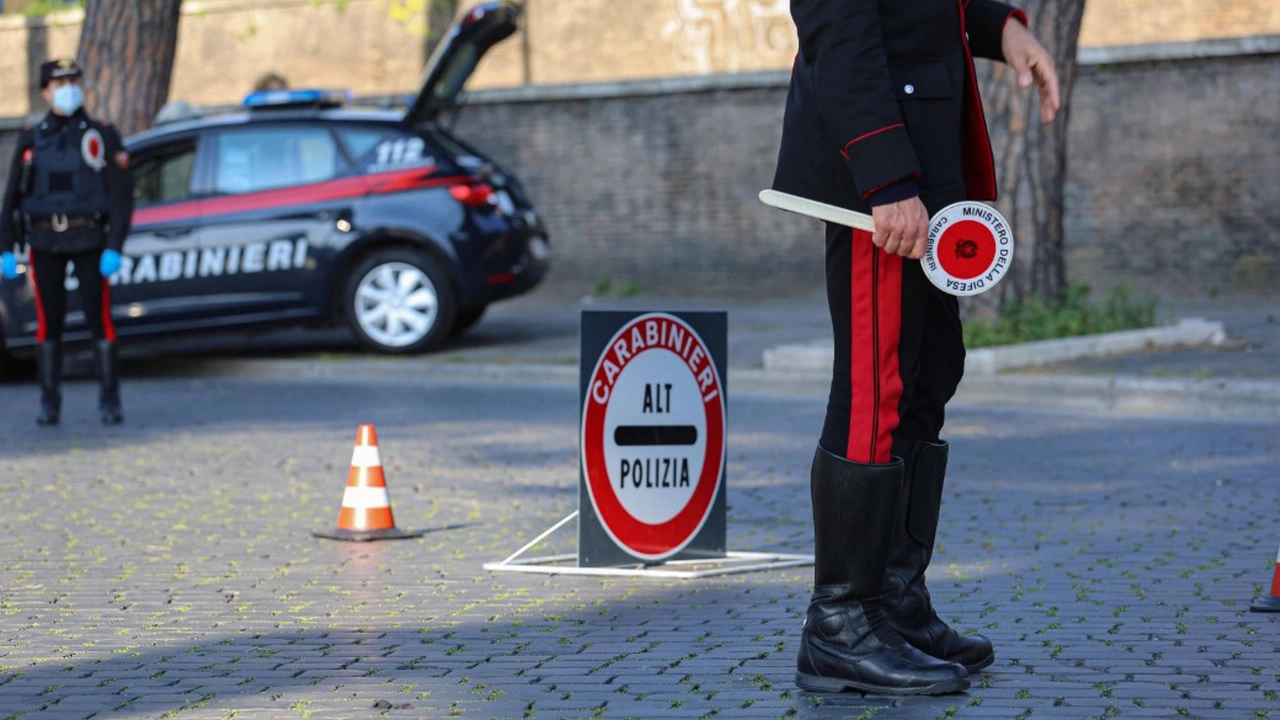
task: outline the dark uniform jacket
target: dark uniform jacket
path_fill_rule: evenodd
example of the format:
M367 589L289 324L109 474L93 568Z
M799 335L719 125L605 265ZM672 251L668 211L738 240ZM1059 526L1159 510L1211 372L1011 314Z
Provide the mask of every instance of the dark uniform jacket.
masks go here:
M799 34L799 48L785 110L784 129L774 183L774 189L868 213L871 197L880 190L901 200L919 194L931 213L961 199L990 200L996 198L994 165L974 73L972 55L1003 60L1001 40L1005 23L1012 17L1026 24L1023 12L993 0L791 0L791 12Z
M0 211L0 252L22 249L24 242L39 251L72 254L102 248L120 251L129 230L133 206L132 179L128 170L128 159L118 131L112 125L90 118L82 109L66 117L50 113L38 124L22 132L12 161Z

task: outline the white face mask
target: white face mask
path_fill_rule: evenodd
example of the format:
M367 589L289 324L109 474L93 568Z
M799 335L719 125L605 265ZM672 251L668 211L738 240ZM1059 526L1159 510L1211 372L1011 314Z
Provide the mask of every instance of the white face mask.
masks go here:
M76 112L83 105L83 92L79 86L75 84L67 84L54 89L52 103L53 107L60 113L66 115L70 115Z

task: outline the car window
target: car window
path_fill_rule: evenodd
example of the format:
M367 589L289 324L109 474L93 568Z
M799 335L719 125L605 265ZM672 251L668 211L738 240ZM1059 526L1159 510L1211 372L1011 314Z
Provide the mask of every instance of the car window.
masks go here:
M339 170L339 156L334 137L324 128L275 127L225 131L218 137L214 187L219 194L239 194L281 187L319 182L335 178Z
M178 201L188 199L191 194L191 183L196 154L194 141L185 141L138 153L132 160L132 172L134 180L134 198L136 206L144 206L157 203Z
M349 152L350 157L354 159L359 166L364 160L386 135L384 131L373 129L341 129L339 133Z
M432 165L436 162L423 138L407 133L367 128L351 128L338 130L348 149L354 165L364 172L372 173Z

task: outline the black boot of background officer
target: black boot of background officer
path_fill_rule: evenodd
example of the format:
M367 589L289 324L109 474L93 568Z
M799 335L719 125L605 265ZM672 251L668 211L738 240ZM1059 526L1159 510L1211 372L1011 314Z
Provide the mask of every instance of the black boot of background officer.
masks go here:
M932 607L930 594L925 583L925 574L931 560L939 517L949 446L944 442L934 443L905 441L894 448L894 454L903 458L904 475L901 487L895 539L889 550L884 585L883 608L890 623L913 646L934 657L964 665L969 672L975 672L995 661L991 641L980 635L962 636L940 619Z
M100 384L99 407L101 421L105 426L123 423L123 412L120 398L119 381L119 365L117 345L114 341L104 340L95 342L95 357Z
M886 619L880 603L885 574L885 561L893 536L903 468L901 459L885 465L855 463L817 448L810 477L815 533L815 586L804 624L797 663L796 684L807 691L837 692L848 689L890 695L940 694L964 691L970 685L965 667L931 657L908 643Z
M61 398L60 378L61 374L61 344L54 342L45 342L37 344L37 372L41 389L40 412L37 418L37 424L44 426L57 425L60 420Z

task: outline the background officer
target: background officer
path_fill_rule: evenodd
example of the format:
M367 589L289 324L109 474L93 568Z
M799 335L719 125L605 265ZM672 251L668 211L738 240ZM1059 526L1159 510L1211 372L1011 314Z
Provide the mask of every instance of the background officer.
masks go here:
M37 307L37 357L41 394L40 425L56 425L60 416L61 343L66 313L66 277L69 263L73 264L86 323L92 332L100 387L99 408L103 424L119 424L123 419L119 388L118 359L107 279L120 269L122 246L129 229L132 211L132 180L119 133L107 123L90 118L83 108L82 70L72 59L46 62L40 68L41 93L51 110L35 127L26 129L19 138L0 212L0 268L7 279L18 277L15 251L21 251L25 240Z

